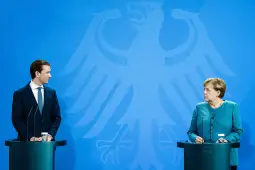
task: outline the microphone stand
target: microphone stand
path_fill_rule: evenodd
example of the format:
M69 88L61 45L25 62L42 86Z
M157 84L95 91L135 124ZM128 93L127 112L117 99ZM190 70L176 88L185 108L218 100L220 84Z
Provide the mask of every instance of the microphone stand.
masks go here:
M35 125L35 121L36 115L38 108L39 105L38 104L35 112L34 115L34 138L35 136L35 128L36 130Z
M204 128L203 124L204 122L204 118L202 118L202 131L201 135L202 139L202 143L204 143L204 135L203 137Z
M28 133L29 126L28 128L29 124L28 123L28 119L30 115L33 108L33 105L30 109L29 113L27 117L26 123L27 129L26 128L27 132L26 131L27 136L26 139L27 137L27 141L29 141L28 136L29 131Z

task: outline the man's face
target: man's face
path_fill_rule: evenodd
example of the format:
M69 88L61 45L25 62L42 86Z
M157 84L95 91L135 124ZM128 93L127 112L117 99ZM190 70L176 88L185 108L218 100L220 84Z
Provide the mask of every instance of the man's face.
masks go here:
M214 89L212 84L211 83L207 83L209 84L205 85L204 90L204 99L207 103L208 102L216 100L220 93L221 92L217 91Z
M43 64L41 73L38 73L38 77L39 81L43 84L47 84L49 80L51 77L50 70L51 72L50 66L46 65L44 65Z

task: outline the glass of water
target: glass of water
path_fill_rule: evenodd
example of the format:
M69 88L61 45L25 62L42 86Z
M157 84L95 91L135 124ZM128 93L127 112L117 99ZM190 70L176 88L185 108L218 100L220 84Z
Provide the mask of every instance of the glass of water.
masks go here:
M41 133L42 139L43 143L44 142L48 140L48 132L43 132Z

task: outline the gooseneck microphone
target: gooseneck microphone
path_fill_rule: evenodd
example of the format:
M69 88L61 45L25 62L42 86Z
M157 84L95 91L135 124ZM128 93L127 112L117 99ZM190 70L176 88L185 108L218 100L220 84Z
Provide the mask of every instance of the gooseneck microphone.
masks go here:
M26 119L27 125L27 130L26 128L27 132L27 141L30 141L29 137L28 133L29 135L29 121L28 121L31 114L34 106L32 106L27 117L27 121ZM38 109L38 105L34 114L33 113L34 117L35 117L35 113L36 113ZM35 131L35 126L34 129ZM35 122L35 118L34 119ZM34 122L34 124L35 124L35 123ZM34 131L34 133L35 133L35 132Z
M202 143L204 143L204 138L203 134L204 130L203 121L204 123L204 118L202 116L202 131L201 135L202 139Z
M27 138L26 136L27 140L28 141L29 141L28 136L29 131L28 133L29 127L28 120L32 110L34 106L33 105L30 109L29 113L26 120L26 124L27 128L26 130Z
M212 143L212 135L213 131L214 119L214 115L211 111L210 116L210 143Z
M33 123L34 129L34 138L35 136L35 132L36 128L35 127L35 123L36 115L38 108L39 105L37 105L37 107L34 113L34 123L33 121L34 125Z

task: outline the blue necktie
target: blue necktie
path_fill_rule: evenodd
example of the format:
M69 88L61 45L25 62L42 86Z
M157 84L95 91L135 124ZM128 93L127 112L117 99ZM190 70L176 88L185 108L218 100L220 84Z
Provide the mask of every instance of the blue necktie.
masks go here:
M42 113L43 106L42 93L41 91L42 87L38 87L37 90L38 88L38 106L41 113Z

